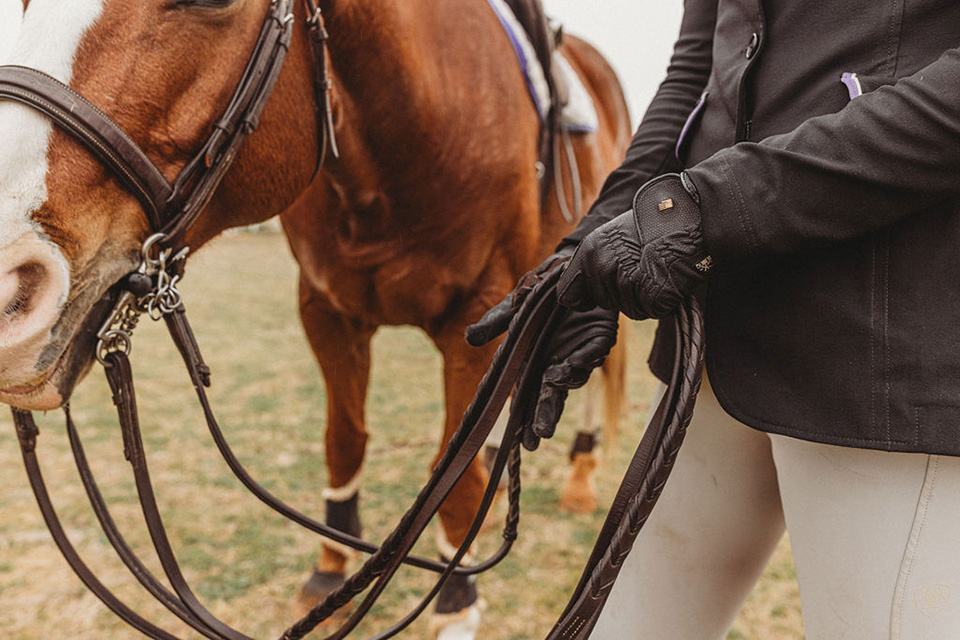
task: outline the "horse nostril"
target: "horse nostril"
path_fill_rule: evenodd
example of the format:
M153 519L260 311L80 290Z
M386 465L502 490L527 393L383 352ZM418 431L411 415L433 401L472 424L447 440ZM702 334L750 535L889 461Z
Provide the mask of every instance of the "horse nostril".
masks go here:
M33 293L37 291L42 284L46 276L46 269L43 265L36 263L26 263L5 274L0 282L0 299L3 303L2 319L8 324L13 323L17 318L29 315Z

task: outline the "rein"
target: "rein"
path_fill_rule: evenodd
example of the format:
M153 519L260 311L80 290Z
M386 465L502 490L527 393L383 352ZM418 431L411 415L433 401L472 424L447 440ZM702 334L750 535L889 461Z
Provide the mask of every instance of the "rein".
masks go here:
M345 624L328 638L343 638L356 627L403 563L440 573L436 585L410 614L375 638L394 637L424 610L451 573L474 574L491 567L505 557L517 535L521 428L526 414L536 404L550 337L567 312L556 303L556 274L542 283L525 299L449 445L427 483L395 529L379 547L329 527L283 503L256 482L238 461L225 439L205 394L211 378L188 321L177 285L188 249L183 241L228 170L240 145L255 128L277 79L292 38L294 0L272 0L257 41L236 92L201 149L171 184L120 126L74 90L38 70L0 65L0 99L15 100L40 111L87 147L142 204L154 232L143 245L141 266L113 288L117 298L113 311L99 331L96 357L104 365L121 426L125 455L132 467L138 494L153 544L172 591L147 569L117 529L86 460L79 432L66 408L67 431L80 476L93 509L111 545L134 576L159 602L200 634L212 640L253 640L214 617L198 600L182 576L157 507L142 440L129 355L132 332L141 313L164 320L186 366L215 443L234 474L261 501L301 526L371 555L359 571L282 635L281 640L298 640L355 597L368 591ZM693 299L674 318L679 344L671 385L642 440L619 491L573 597L548 639L578 640L589 636L627 552L658 498L690 419L702 365L702 317ZM496 491L496 481L490 481L468 535L450 562L438 562L409 555L412 548L439 507L484 444L511 392L515 396L504 439L490 474L495 479L508 467L510 503L500 550L485 562L469 567L458 566L478 533ZM30 411L12 410L29 481L51 534L67 561L86 586L117 615L151 639L173 640L177 638L141 617L110 592L84 562L66 536L46 489L36 451L37 426ZM315 63L314 79L320 139L318 171L328 151L337 157L327 53L327 35L316 0L303 0Z

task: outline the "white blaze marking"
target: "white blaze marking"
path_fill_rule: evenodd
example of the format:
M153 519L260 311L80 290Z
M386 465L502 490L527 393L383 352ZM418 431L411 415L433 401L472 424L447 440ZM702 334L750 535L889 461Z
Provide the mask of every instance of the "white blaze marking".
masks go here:
M24 13L22 0L0 0L0 64L11 64L31 67L44 72L65 83L69 83L76 54L84 35L101 14L104 0L32 0ZM47 199L46 177L49 169L47 159L53 124L47 117L28 107L7 101L0 101L0 191L0 249L4 248L29 231L40 231L29 218Z
M18 36L23 16L23 5L22 0L0 0L0 61L6 60L12 50Z

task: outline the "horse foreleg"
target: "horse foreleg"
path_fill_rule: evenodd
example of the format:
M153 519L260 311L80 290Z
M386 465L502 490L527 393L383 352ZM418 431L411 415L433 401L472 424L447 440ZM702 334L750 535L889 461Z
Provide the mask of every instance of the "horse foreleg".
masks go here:
M300 312L305 332L323 373L327 395L327 422L325 434L326 463L329 476L328 488L323 491L327 524L341 531L359 537L361 530L358 508L360 483L367 438L364 410L370 367L370 341L375 328L326 311L316 293L301 281ZM298 609L304 612L317 603L343 582L347 564L353 554L351 550L333 541L324 539L321 544L320 557L310 578L301 588L297 597Z
M479 348L469 347L463 337L465 323L449 322L446 330L431 336L444 357L444 383L446 418L440 452L444 450L459 425L460 419L471 401L492 357L495 345ZM473 461L439 509L441 526L439 545L441 557L451 558L465 538L479 507L487 480L487 470L479 458ZM479 621L480 607L474 577L452 576L446 583L438 596L436 609L431 625L432 633L442 640L466 640L474 637ZM469 557L464 560L464 565L476 561L472 548Z

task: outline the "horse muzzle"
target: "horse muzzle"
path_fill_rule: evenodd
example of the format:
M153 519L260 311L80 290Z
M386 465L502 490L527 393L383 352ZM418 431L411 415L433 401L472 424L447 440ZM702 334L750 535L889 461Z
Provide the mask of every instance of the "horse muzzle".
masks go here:
M25 410L51 410L63 405L69 398L75 385L91 367L97 342L97 333L117 299L116 286L104 292L96 287L72 282L69 265L58 246L32 230L0 249L0 396L0 402ZM98 274L109 282L109 274Z
M51 354L47 348L53 338L54 329L59 319L70 289L69 266L59 248L36 232L31 230L19 236L0 250L0 401L26 408L54 408L60 404L59 394L54 383L62 363L61 354Z

